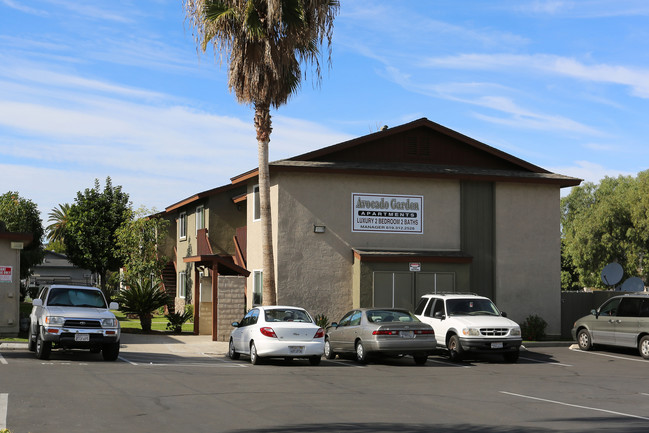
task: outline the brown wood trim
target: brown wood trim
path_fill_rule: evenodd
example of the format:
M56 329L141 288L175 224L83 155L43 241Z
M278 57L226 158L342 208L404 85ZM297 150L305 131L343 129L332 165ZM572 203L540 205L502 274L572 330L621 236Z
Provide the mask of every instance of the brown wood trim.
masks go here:
M473 258L468 256L455 256L433 255L409 255L404 253L404 255L388 254L373 254L369 255L354 250L354 259L364 262L385 263L402 263L413 262L436 263L444 263L469 264L473 262Z
M232 185L233 184L238 184L254 178L258 176L259 170L260 169L256 168L255 169L237 176L231 178Z
M413 178L444 179L485 181L492 182L526 183L558 185L561 187L566 187L577 186L581 183L581 179L571 178L564 179L556 178L514 177L510 176L484 175L460 173L432 173L405 171L391 171L372 169L356 169L328 167L281 166L271 166L271 171L298 172L307 172L330 173L353 175L382 176Z
M246 193L233 197L232 198L233 203L237 204L243 202L247 200L247 193Z
M164 211L168 213L174 210L181 208L189 204L210 196L232 189L237 185L227 184L215 188L198 193L169 206Z
M0 232L0 239L3 239L11 241L21 241L25 243L25 246L29 244L33 241L33 234L29 233L6 232Z

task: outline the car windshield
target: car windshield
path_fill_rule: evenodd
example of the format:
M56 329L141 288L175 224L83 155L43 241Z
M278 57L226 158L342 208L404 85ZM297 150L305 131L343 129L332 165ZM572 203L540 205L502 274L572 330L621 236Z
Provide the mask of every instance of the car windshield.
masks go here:
M447 312L449 316L458 315L484 315L497 316L501 314L493 303L488 299L450 299L446 301Z
M70 288L53 288L48 295L48 306L62 306L81 307L106 308L106 304L101 292L93 290L76 289Z
M296 322L313 323L311 318L306 311L298 309L283 309L279 308L277 309L273 309L265 310L265 318L266 322Z
M366 312L366 316L369 322L375 323L386 322L418 322L419 320L408 312L407 311L391 310L369 310Z

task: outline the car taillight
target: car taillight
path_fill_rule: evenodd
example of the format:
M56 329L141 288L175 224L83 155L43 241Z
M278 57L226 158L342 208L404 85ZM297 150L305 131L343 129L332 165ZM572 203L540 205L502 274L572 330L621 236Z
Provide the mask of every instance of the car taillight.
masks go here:
M428 330L416 330L413 332L417 335L428 335L433 334L434 336L434 330L432 329Z
M277 338L277 337L274 330L270 327L263 327L259 329L262 335L273 338Z
M399 333L399 331L387 330L376 330L371 334L376 335L398 335Z
M313 338L315 339L322 338L323 338L325 333L323 328L319 328Z

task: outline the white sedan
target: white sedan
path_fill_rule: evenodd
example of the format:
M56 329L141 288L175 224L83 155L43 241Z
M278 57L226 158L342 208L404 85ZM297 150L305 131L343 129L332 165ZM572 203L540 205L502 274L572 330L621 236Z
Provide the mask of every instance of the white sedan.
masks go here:
M235 328L231 333L229 344L229 357L234 360L239 359L240 354L248 355L252 364L258 364L262 358L281 357L288 359L297 358L307 358L311 365L318 365L324 352L324 330L317 325L307 311L299 307L285 306L258 306L250 310L241 321L231 323Z

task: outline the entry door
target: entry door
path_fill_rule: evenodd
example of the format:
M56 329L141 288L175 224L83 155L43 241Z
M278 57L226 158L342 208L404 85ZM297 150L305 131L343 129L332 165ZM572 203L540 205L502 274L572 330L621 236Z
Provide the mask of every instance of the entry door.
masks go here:
M373 306L379 308L402 308L413 311L416 303L423 294L455 291L455 273L449 273L403 272L374 272L374 293Z
M411 272L374 272L374 307L381 308L403 308L411 310L414 304L413 293L414 284L413 277Z

